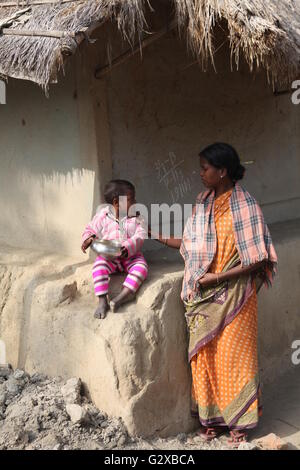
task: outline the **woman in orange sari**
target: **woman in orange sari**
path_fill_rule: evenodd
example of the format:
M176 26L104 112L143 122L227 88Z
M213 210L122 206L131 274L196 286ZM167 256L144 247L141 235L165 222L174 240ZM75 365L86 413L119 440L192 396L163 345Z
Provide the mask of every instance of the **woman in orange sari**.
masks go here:
M270 235L259 206L253 197L236 182L242 178L245 171L235 150L227 144L218 143L208 147L200 153L201 178L208 191L199 194L192 215L186 224L182 240L171 238L167 239L157 238L169 247L179 248L185 262L185 267L182 296L186 309L186 316L189 333L189 358L192 375L192 413L198 417L201 425L200 435L206 440L211 440L229 429L231 436L228 443L237 447L240 442L246 440L247 430L256 426L261 413L260 390L257 356L257 291L263 281L269 286L276 270L277 259Z

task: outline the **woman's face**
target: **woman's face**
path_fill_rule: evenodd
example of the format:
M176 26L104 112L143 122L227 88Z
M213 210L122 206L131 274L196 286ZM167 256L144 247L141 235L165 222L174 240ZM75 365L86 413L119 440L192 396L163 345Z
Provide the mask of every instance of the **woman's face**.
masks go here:
M206 187L210 189L214 189L220 184L221 176L225 172L223 171L225 170L216 168L209 163L204 157L200 156L200 174L202 182Z

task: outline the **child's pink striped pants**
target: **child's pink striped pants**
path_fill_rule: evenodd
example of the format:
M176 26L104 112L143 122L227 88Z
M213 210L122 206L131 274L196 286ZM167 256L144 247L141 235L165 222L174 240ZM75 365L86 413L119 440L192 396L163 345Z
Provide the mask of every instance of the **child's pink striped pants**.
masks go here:
M128 288L135 293L146 278L148 273L148 267L145 259L142 254L137 254L127 259L117 258L112 261L106 259L100 256L96 258L93 268L93 276L95 295L98 296L104 295L108 293L109 279L110 274L118 271L128 273L123 284L123 286Z

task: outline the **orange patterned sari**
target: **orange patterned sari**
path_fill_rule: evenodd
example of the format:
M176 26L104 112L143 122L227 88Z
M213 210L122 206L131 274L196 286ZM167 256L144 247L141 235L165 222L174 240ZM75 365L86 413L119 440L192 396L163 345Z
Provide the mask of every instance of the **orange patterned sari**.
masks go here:
M192 374L192 412L197 414L202 425L207 426L227 426L231 429L247 429L256 427L260 413L260 397L257 356L257 299L254 281L250 276L243 280L238 280L231 286L227 283L215 296L191 309L187 308L187 318L190 331L190 358ZM232 189L215 199L214 214L217 236L217 251L209 271L215 273L229 269L231 260L238 259L232 223L232 216L229 203ZM224 313L223 317L218 316L218 328L212 329L212 317L223 309ZM199 336L200 329L205 333ZM240 287L236 287L240 281Z

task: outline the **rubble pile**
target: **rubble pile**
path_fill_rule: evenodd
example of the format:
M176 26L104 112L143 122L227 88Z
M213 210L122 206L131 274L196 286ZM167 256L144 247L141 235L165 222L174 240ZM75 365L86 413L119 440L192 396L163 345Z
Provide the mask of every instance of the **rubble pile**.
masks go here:
M111 418L97 409L86 397L81 394L82 386L80 379L72 378L67 381L60 378L54 378L50 379L41 374L34 374L30 376L25 372L18 369L14 371L8 366L1 366L0 371L0 450L17 449L36 450L105 449L122 448L129 439L127 432L121 420L116 418Z

